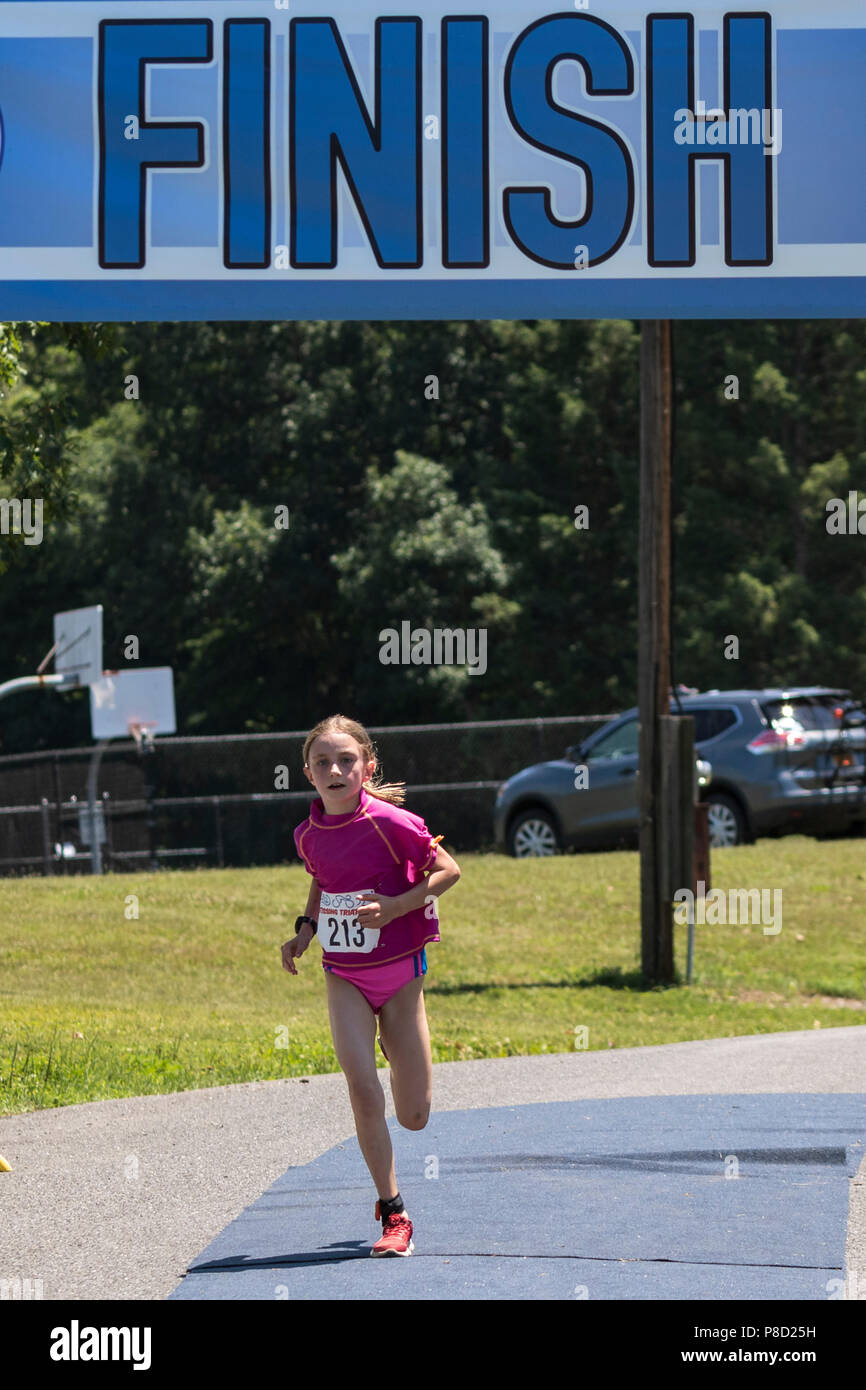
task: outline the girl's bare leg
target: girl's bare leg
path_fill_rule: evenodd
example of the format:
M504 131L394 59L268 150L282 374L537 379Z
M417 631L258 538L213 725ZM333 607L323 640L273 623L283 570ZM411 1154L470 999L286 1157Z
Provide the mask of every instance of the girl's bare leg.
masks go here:
M424 976L419 976L405 985L383 1005L379 1017L379 1028L391 1068L391 1086L397 1118L403 1127L412 1130L422 1130L428 1122L432 1095L432 1067L430 1039L423 993Z
M398 1193L391 1140L385 1119L385 1098L377 1073L375 1058L376 1017L361 992L348 981L326 972L331 1030L338 1061L347 1081L359 1145L380 1198L388 1201Z

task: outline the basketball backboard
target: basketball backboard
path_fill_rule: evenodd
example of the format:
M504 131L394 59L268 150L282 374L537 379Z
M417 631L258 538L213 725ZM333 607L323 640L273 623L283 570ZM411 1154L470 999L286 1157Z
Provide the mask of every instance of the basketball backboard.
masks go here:
M54 614L54 643L55 647L54 664L55 673L77 677L79 686L89 685L101 679L103 672L103 658L102 605L62 612Z
M162 667L104 673L100 680L91 684L90 691L92 735L96 739L130 737L132 725L148 726L152 733L171 734L176 733L176 717L172 668Z

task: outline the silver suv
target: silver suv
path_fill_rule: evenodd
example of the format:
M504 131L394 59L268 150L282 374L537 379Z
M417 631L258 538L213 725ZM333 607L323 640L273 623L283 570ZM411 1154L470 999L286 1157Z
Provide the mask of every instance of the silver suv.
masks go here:
M670 710L695 717L696 756L712 765L700 798L709 805L711 845L717 849L753 840L759 835L791 833L837 833L866 823L866 710L848 691L819 687L748 691L712 691L683 696ZM609 722L558 760L535 765L514 775L499 788L494 815L496 845L519 857L547 855L570 847L595 848L637 843L638 712L634 708ZM586 787L575 790L578 767L586 766Z

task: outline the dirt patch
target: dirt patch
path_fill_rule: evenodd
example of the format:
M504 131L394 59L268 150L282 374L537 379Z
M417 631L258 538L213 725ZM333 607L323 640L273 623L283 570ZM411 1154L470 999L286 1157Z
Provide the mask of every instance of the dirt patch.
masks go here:
M831 1008L848 1009L858 1011L866 1011L866 1000L833 996L815 995L802 996L801 998L790 999L778 993L752 990L739 992L738 999L743 1002L765 1004L781 1004L789 1007L814 1005L818 1004Z

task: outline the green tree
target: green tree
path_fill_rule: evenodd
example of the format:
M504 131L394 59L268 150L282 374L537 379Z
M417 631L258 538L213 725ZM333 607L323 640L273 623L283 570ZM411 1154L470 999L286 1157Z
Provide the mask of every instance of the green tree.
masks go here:
M349 543L336 549L330 560L339 576L338 591L352 624L350 680L344 695L373 722L424 719L435 709L441 719L475 718L484 702L485 667L496 667L500 642L513 620L519 606L505 597L510 573L500 552L491 544L491 527L481 501L461 504L445 466L398 450L394 467L385 474L373 467L367 471L365 500L344 530ZM470 665L398 666L381 663L384 630L400 630L404 620L414 629L483 630L487 660L475 663L479 673L472 676Z

